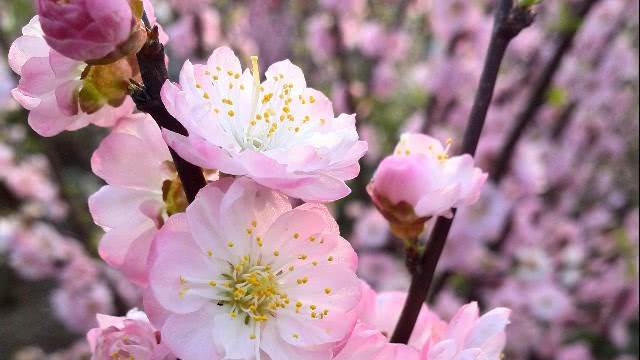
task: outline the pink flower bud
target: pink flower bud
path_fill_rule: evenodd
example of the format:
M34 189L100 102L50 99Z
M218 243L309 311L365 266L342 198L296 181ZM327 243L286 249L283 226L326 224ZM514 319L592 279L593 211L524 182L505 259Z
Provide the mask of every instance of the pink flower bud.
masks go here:
M38 12L47 43L55 50L72 59L93 63L110 63L126 55L137 52L146 39L146 34L140 20L142 12L142 0L67 0L63 1L55 0L38 0Z
M449 157L448 152L449 146L445 147L437 140L426 135L408 133L403 135L393 154L382 161L375 173L368 190L376 206L391 224L392 230L398 236L405 239L417 237L422 231L425 221L434 216L448 216L452 208L471 204L477 200L487 175L474 166L472 157L468 155Z

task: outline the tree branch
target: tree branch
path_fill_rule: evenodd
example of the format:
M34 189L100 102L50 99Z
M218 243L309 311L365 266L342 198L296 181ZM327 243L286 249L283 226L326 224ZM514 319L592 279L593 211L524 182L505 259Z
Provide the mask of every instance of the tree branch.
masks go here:
M340 26L340 19L337 13L333 15L333 23L331 31L334 38L335 44L336 58L338 61L338 75L340 80L345 88L345 107L344 112L348 114L353 114L356 110L356 101L351 91L351 82L353 78L350 72L348 61L348 51L344 42L344 35Z
M492 98L499 70L508 45L513 38L522 30L531 24L534 16L528 7L514 6L512 0L501 0L497 8L492 35L479 85L469 117L461 152L474 155ZM397 325L390 342L399 343L408 343L422 305L425 300L433 280L436 267L445 245L455 214L454 208L452 218L439 217L436 222L416 273L412 278L410 289Z
M507 138L499 153L498 158L490 175L491 181L498 183L506 175L517 144L522 137L527 127L534 121L537 114L545 102L545 98L554 76L560 67L562 60L572 47L575 37L585 18L594 5L599 1L597 0L584 0L577 9L573 17L577 22L564 31L561 35L556 48L551 58L544 68L540 76L534 86L526 106L516 119L516 123Z
M165 63L165 56L164 47L158 39L158 27L148 31L148 39L142 49L138 52L137 57L141 75L144 85L133 84L132 97L139 110L150 114L159 126L168 130L187 136L188 132L167 110L160 97L160 91L168 77L167 69ZM184 189L187 200L191 203L200 189L207 184L201 169L183 159L170 147L170 152Z

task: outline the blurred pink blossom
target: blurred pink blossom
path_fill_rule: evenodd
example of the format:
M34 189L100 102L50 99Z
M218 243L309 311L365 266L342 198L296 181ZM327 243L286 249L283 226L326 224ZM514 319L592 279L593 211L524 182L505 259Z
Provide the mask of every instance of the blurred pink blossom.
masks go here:
M114 306L111 292L106 284L100 281L98 281L78 288L74 287L60 287L55 289L51 294L51 303L54 315L63 322L66 327L72 331L79 333L83 333L97 325L95 317L97 313L110 314L114 313Z
M193 54L197 47L197 37L201 36L202 46L206 49L210 49L216 46L221 40L220 18L219 13L212 8L206 8L201 10L196 14L189 14L181 17L166 30L174 43L178 43L181 45L169 49L179 58L183 59L187 58ZM195 23L197 15L200 19L201 25L200 34L195 33L196 30Z
M38 280L54 277L57 273L65 264L71 258L73 250L70 241L59 233L52 227L44 223L37 223L25 229L21 229L16 235L10 247L9 258L10 265L23 277L30 280Z

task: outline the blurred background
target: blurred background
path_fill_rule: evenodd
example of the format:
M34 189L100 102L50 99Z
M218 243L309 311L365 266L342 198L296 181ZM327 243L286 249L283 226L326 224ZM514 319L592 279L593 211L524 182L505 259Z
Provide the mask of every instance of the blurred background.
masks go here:
M491 178L478 204L458 212L428 305L445 320L462 304L476 299L483 309L504 305L514 310L508 330L507 359L638 359L638 159L639 147L638 76L638 0L544 0L537 5L537 20L511 43L502 67L476 159ZM378 291L406 290L410 280L403 263L402 246L390 236L386 222L372 206L364 189L381 158L390 152L402 131L425 132L441 140L452 137L454 151L459 144L478 83L492 26L493 0L329 0L307 1L247 0L153 0L157 17L171 38L168 45L169 65L174 80L185 59L200 62L217 46L230 45L244 62L257 53L263 66L288 58L303 69L309 85L331 96L336 112L356 113L360 136L370 143L360 176L349 184L354 192L332 208L345 235L360 254L359 274ZM5 63L8 48L34 13L32 0L0 0L0 279L0 359L88 359L85 331L95 326L95 313L122 314L141 303L139 291L98 259L95 248L103 232L91 222L86 199L103 184L91 171L89 158L108 130L90 127L49 138L38 137L26 124L26 114L9 95L17 79ZM543 101L535 101L535 92L544 94Z

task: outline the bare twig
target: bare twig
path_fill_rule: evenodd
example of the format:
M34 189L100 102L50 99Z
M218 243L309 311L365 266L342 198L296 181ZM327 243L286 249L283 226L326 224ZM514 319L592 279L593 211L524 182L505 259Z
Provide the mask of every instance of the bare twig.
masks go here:
M344 112L351 114L356 112L356 101L351 91L350 85L353 78L349 68L347 49L344 43L344 35L341 28L338 14L334 14L333 18L332 33L335 43L336 58L338 61L338 75L342 84L345 88L345 102L346 108Z

